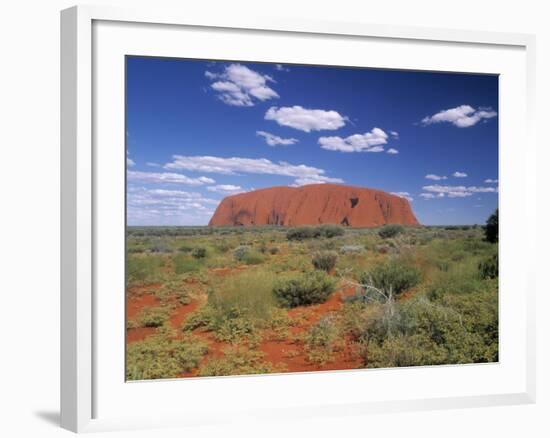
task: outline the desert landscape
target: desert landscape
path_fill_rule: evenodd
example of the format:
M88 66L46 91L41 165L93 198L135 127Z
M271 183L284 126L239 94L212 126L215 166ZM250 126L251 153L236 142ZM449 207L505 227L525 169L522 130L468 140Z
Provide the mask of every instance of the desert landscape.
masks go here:
M381 69L374 68L134 56L126 56L126 283L125 292L126 374L127 381L465 364L499 361L498 214L499 85L497 75Z
M208 227L128 227L127 294L127 380L391 367L488 362L498 361L498 265L494 217L487 227L427 227L419 225L407 200L378 191L342 186L308 186L306 190L275 188L227 197L221 202ZM362 226L342 225L345 218ZM305 226L301 206L310 218ZM350 215L356 207L362 214ZM266 202L276 208L264 209Z

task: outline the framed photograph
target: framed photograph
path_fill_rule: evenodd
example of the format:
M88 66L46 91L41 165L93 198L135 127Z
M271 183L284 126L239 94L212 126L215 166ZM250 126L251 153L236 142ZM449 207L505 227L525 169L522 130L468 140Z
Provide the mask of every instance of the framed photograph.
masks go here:
M534 278L532 258L537 221L532 209L535 193L534 141L532 137L534 38L528 35L380 26L370 24L248 18L228 23L222 17L76 6L62 12L62 329L62 426L75 432L217 423L253 417L266 419L524 403L534 402Z

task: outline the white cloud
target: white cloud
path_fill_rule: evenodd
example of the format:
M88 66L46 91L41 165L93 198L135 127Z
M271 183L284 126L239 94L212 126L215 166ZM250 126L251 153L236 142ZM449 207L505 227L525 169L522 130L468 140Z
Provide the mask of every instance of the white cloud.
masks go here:
M460 178L464 178L468 176L465 172L457 171L453 173L453 177Z
M436 197L437 196L431 193L421 193L419 196L423 197L425 199L432 199Z
M447 178L447 176L441 176L433 174L428 174L424 176L426 177L424 178L437 181L442 180L446 180Z
M344 126L346 122L346 118L341 115L336 111L333 110L307 109L300 106L293 106L291 107L273 107L269 108L265 115L265 119L276 121L279 125L289 127L306 132L325 130L334 130Z
M394 131L389 131L389 133L393 139L399 139L399 135L398 132Z
M175 190L153 189L149 189L141 187L130 186L128 190L127 202L128 222L133 225L203 225L207 223L220 201L214 199L206 198L199 193Z
M246 192L247 190L243 189L241 186L228 184L220 184L222 185L211 186L207 187L207 190L211 192L219 193L224 194L234 194Z
M130 158L129 157L129 152L127 149L126 154L127 157L126 160L127 167L131 167L135 166L135 162Z
M424 186L423 189L426 192L435 193L439 197L459 198L472 196L475 193L495 193L499 191L494 187L460 186L436 185L438 184L434 185ZM427 199L432 198L432 197L420 195Z
M132 171L128 171L127 174L128 181L135 182L163 184L179 184L193 186L198 186L208 184L214 184L215 180L203 176L196 178L191 178L181 174L164 172L154 172Z
M282 71L286 72L290 71L290 69L286 67L281 64L275 64L275 69L278 71Z
M496 184L498 183L498 179L487 179L483 182L485 183L490 184Z
M391 148L387 150L386 153L391 154L397 154L400 152L397 149Z
M147 166L159 168L162 167L160 164L153 162L146 162L146 164Z
M490 108L481 108L475 109L469 105L462 105L457 107L441 111L431 116L428 116L421 120L424 126L436 123L444 123L442 122L451 123L457 127L464 128L473 126L483 120L489 119L497 116L497 113Z
M175 155L172 162L168 163L164 166L167 169L187 170L191 171L229 175L234 175L242 173L286 176L295 178L295 185L302 185L316 183L343 183L342 179L325 176L325 170L303 164L295 165L285 162L280 162L276 163L264 158L257 159L234 157L229 158L210 156L185 156Z
M270 76L258 73L241 64L231 64L225 68L223 73L218 74L208 71L205 72L205 76L209 79L214 81L210 87L219 93L219 97L225 104L236 106L253 106L258 101L263 101L279 97L276 91L268 86L266 82L274 82Z
M283 145L290 145L294 144L298 142L298 140L294 138L283 138L267 132L263 131L256 131L256 134L265 138L266 143L270 146Z
M409 192L392 192L390 193L399 197L404 198L411 202L413 201L413 197L411 196Z
M338 183L343 183L344 181L342 179L329 177L322 175L309 175L311 176L300 177L295 180L294 184L290 185L295 187L300 186L312 184Z
M380 152L384 151L383 145L387 143L388 136L382 129L374 127L370 132L362 134L356 134L343 138L338 136L320 137L318 141L322 148L327 150L345 152Z

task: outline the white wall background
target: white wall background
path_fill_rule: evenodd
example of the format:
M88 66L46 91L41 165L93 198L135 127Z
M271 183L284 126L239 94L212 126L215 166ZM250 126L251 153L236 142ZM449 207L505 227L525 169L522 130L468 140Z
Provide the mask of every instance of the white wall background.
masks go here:
M2 3L0 18L0 216L0 435L8 437L36 437L67 436L71 433L58 429L59 379L59 17L59 10L74 5L70 0L32 0ZM549 332L550 324L546 313L550 306L544 274L550 259L547 221L549 210L543 203L547 199L549 154L544 133L549 119L550 41L549 15L545 2L538 0L507 2L496 0L462 0L458 2L436 0L336 1L318 0L314 1L280 0L268 2L242 0L201 2L192 6L181 1L156 0L154 4L160 7L194 7L217 12L229 17L242 13L395 24L533 33L537 34L537 121L539 148L537 175L539 179L538 206L540 237L538 244L538 401L536 405L339 418L316 419L267 425L239 424L221 428L209 427L194 429L111 433L106 436L227 436L249 437L312 436L319 437L346 436L469 437L550 436ZM153 2L140 0L95 1L98 4L151 6Z

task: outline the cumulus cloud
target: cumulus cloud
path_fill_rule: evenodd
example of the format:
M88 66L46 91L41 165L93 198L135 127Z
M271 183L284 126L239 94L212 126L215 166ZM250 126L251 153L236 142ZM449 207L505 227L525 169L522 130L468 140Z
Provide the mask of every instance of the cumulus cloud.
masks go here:
M207 184L214 184L215 180L203 176L196 178L191 178L181 174L164 172L154 172L132 171L128 171L127 174L128 181L137 182L159 184L177 184L193 186L199 186Z
M126 159L126 163L127 167L132 167L136 164L135 163L130 157L129 159L129 151L126 151L127 158Z
M420 122L425 126L436 123L450 123L457 127L464 128L474 126L480 121L489 119L497 116L497 113L491 108L480 108L476 109L469 105L462 105L457 107L441 111L431 116L427 116Z
M421 196L427 199L430 199L437 196L438 197L460 198L467 197L471 196L476 193L495 193L499 190L493 187L461 186L437 185L432 185L424 186L423 190L429 194L436 194L433 196L423 196L421 193Z
M424 176L426 177L424 178L437 181L442 180L446 180L447 178L447 176L441 176L434 174L428 174Z
M175 190L155 189L151 189L140 187L130 186L128 190L127 201L128 222L132 225L203 225L207 223L220 201L218 200L207 198L199 193Z
M270 146L285 145L290 145L294 144L298 142L298 140L294 138L283 138L267 132L263 131L256 131L256 134L265 138L266 143Z
M398 132L394 131L389 131L389 133L393 139L399 139L399 135Z
M187 156L175 155L172 162L168 163L164 166L166 169L181 170L185 170L208 173L214 173L228 175L237 175L243 173L286 176L295 178L294 185L301 185L317 183L342 183L343 179L331 177L325 175L325 170L303 164L295 165L283 161L276 163L264 158L257 159L237 157L229 157L229 158L210 156Z
M208 71L205 72L205 76L212 81L211 88L218 92L219 97L225 104L236 106L252 106L258 101L264 101L279 97L276 91L271 88L266 84L269 82L274 82L270 76L258 73L241 64L231 64L225 68L223 72L219 74Z
M320 137L318 141L322 148L327 150L345 152L380 152L384 151L383 145L387 143L388 136L382 129L375 127L369 132L362 134L356 134L343 138L338 136Z
M246 192L247 190L243 189L241 186L228 184L219 184L221 185L209 186L208 185L207 190L211 192L219 193L224 194L234 194Z
M465 172L457 171L453 173L453 177L459 178L463 178L468 176Z
M483 182L485 183L490 184L496 184L498 183L498 179L487 179Z
M400 152L397 149L391 148L387 150L386 153L391 154L397 154Z
M281 64L275 64L275 69L278 71L282 71L286 72L290 71L290 69Z
M269 108L265 115L265 119L276 121L279 125L289 127L306 132L325 130L335 130L345 125L347 119L336 111L332 110L309 109L298 106L290 107L273 107Z
M413 201L413 197L411 196L409 192L391 192L391 194L392 194L399 197L406 199L411 202Z

